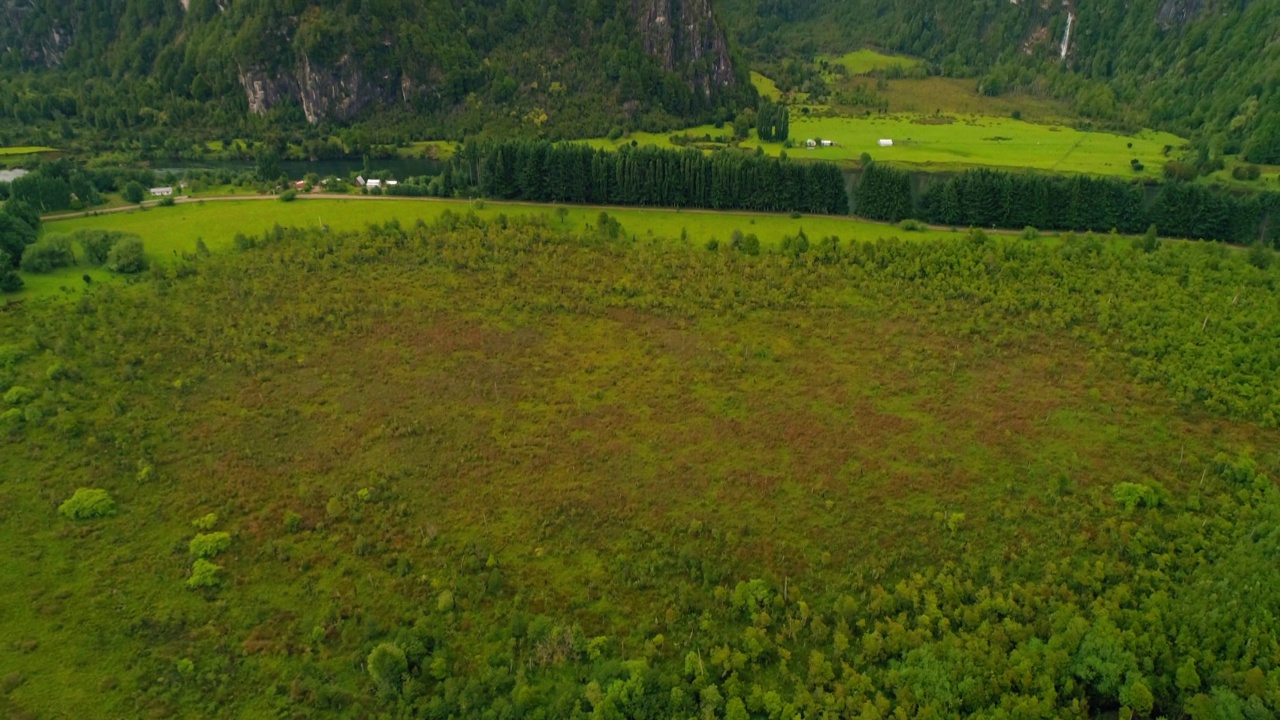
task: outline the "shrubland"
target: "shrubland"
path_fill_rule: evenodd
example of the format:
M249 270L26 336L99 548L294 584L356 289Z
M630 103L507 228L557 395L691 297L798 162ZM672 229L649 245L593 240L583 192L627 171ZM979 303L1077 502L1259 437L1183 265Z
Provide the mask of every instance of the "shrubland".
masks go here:
M0 388L19 417L0 434L2 607L0 712L175 716L651 718L946 717L1266 717L1280 709L1274 556L1280 548L1280 499L1273 481L1280 414L1277 269L1219 245L970 237L935 243L798 238L748 254L744 238L713 247L673 240L626 241L627 232L561 233L544 220L483 220L448 212L435 223L340 232L278 229L238 242L239 252L185 259L127 287L97 286L74 302L33 302L0 315ZM89 481L119 500L119 513L79 524L58 518L57 505Z

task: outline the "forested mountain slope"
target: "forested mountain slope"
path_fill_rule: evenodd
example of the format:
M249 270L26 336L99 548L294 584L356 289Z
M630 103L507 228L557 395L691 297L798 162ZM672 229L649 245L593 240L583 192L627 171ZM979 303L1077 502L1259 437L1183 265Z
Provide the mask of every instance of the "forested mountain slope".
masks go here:
M27 71L9 82L0 99L16 121L79 119L98 129L154 124L226 126L249 113L281 112L309 122L350 121L393 110L465 127L468 116L530 127L570 127L577 132L598 132L620 123L660 125L709 116L717 107L752 101L752 91L733 62L708 0L501 0L181 0L80 0L68 3L45 0L0 0L0 66L8 73Z
M732 33L760 57L871 45L927 58L944 74L976 77L987 94L1027 91L1072 99L1083 116L1154 126L1197 137L1206 154L1243 152L1254 162L1280 163L1280 7L1277 3L1212 0L1083 0L935 2L908 0L725 0L725 14Z

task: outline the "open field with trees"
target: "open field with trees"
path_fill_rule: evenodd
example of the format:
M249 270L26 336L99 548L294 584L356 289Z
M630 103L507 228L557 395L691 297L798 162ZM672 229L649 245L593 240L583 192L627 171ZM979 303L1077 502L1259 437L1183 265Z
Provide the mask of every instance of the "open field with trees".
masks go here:
M1280 710L1279 607L1272 585L1280 524L1277 362L1280 267L1213 244L1039 243L981 235L930 243L836 241L816 235L753 255L736 246L611 238L607 227L564 233L548 219L499 223L452 212L429 224L393 223L357 231L267 230L230 251L160 265L135 285L97 287L71 304L33 301L0 314L0 478L0 577L0 715L23 716L313 717L780 718L836 716L1263 717Z
M143 240L148 260L162 264L171 263L196 252L197 240L214 253L232 249L237 234L256 236L276 225L351 230L393 221L409 227L419 220L433 222L446 212L473 212L482 219L542 217L558 230L575 231L599 224L601 211L618 224L626 237L679 239L685 236L691 243L731 242L735 231L758 236L762 248L775 248L787 237L805 233L811 237L834 236L847 240L872 240L897 234L921 241L960 237L958 233L947 230L906 232L883 224L842 217L820 216L793 217L764 213L714 213L656 208L613 208L538 205L486 201L352 198L332 199L307 198L301 202L287 203L266 199L194 203L46 222L45 235L70 235L83 231L114 231L136 235ZM81 294L86 288L81 276L88 273L94 283L112 280L109 272L83 263L44 274L22 274L26 286L15 297L35 297L62 293Z

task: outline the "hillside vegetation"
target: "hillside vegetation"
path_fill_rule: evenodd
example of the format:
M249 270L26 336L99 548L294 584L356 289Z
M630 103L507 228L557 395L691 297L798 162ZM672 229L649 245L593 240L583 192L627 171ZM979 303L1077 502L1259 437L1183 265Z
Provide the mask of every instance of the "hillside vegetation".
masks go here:
M578 1L551 3L420 0L388 0L360 5L332 0L284 3L262 0L112 0L102 4L4 0L0 2L0 67L7 69L0 84L0 101L10 133L27 138L34 124L49 129L54 144L77 134L114 141L189 147L193 132L205 139L256 137L307 124L364 121L367 131L382 140L460 134L486 128L507 133L603 134L616 125L668 128L754 99L745 66L736 68L707 0L678 0L652 18L645 3Z
M541 220L481 219L449 213L430 226L389 224L355 232L274 230L240 242L241 251L157 265L137 284L97 288L73 302L30 302L0 313L0 543L0 679L2 716L650 718L951 717L1266 717L1280 709L1274 558L1280 542L1280 495L1267 475L1277 468L1280 267L1261 256L1203 244L1035 243L982 236L933 244L792 237L770 252L611 238L608 227L567 235Z
M960 3L874 0L723 0L730 33L748 46L757 62L792 56L811 57L818 52L841 52L869 45L924 58L941 74L972 78L985 95L1028 94L1069 99L1080 116L1132 128L1153 127L1194 138L1204 163L1229 154L1243 153L1250 162L1280 164L1280 46L1273 41L1280 29L1280 15L1271 3L1173 0L1077 0L1073 2L1012 2L996 0Z

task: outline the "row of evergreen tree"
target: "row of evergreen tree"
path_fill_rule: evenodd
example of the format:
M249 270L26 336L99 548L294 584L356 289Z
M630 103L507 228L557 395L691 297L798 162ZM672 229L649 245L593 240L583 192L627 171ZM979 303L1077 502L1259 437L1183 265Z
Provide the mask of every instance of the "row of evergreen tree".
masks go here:
M919 195L914 193L909 173L873 163L865 168L854 190L854 213L868 218L896 222L911 217L942 225L1057 230L1139 233L1153 223L1162 235L1250 244L1259 240L1274 245L1280 240L1280 194L1272 192L1238 195L1195 184L1168 182L1152 194L1141 184L1114 178L1017 174L981 168L930 182Z
M440 194L474 193L488 198L614 205L679 207L827 214L848 214L849 208L843 173L832 163L793 162L786 159L729 151L704 154L696 150L679 151L655 148L625 148L619 152L599 150L580 144L556 144L546 141L513 141L466 144L437 183ZM411 194L415 190L401 183L396 193Z

